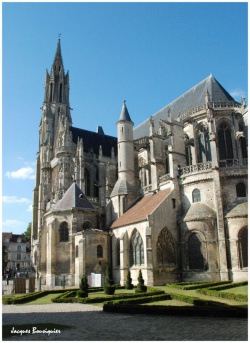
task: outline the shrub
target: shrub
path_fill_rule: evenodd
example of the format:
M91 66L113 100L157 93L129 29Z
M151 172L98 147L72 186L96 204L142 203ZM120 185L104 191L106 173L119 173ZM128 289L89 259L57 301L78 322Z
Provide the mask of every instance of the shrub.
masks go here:
M89 285L88 284L87 277L85 274L81 279L79 288L80 288L78 292L77 291L77 295L79 298L83 298L88 297L88 289Z
M125 289L128 289L129 290L134 288L134 284L133 286L132 281L130 270L129 269L127 276L126 282Z
M147 286L144 285L144 279L143 279L141 270L139 270L138 281L138 282L137 286L135 290L136 293L143 292L147 292Z
M113 295L115 292L115 287L113 279L112 272L109 266L106 267L106 272L105 283L103 289L104 289L104 293L108 295Z

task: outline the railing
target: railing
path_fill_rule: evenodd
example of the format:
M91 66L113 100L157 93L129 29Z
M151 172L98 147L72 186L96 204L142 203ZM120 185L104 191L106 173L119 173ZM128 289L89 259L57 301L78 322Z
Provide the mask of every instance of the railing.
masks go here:
M160 183L165 182L169 180L170 180L170 174L166 174L164 175L159 177L159 181Z
M219 161L219 167L222 168L236 168L247 167L248 165L248 159L246 158L242 159L231 159L223 160Z
M232 101L219 101L217 102L213 102L211 103L211 107L216 109L219 108L232 108L236 107L237 108L241 108L242 105L239 103ZM206 109L206 104L204 104L192 108L183 113L181 113L179 114L179 118L183 120L189 117L189 116L198 112Z
M192 173L203 171L211 170L212 168L212 162L205 162L203 163L199 163L195 165L192 165L184 167L179 170L180 175L186 175Z

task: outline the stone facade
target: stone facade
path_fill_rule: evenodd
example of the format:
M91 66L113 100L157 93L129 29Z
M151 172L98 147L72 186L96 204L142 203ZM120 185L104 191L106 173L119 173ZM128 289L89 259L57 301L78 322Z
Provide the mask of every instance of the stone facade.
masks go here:
M37 160L37 175L33 205L32 256L34 265L48 287L59 285L62 278L66 278L68 285L78 285L81 275L94 273L103 275L107 264L112 265L115 282L125 285L128 269L135 285L141 269L146 285L161 285L169 282L201 280L247 280L247 231L247 189L247 147L248 109L243 98L241 103L234 100L212 75L207 78L146 120L135 128L124 101L117 125L117 138L105 135L101 126L94 132L73 128L69 102L69 77L64 71L59 40L51 73L46 73L45 93L40 130L39 154Z

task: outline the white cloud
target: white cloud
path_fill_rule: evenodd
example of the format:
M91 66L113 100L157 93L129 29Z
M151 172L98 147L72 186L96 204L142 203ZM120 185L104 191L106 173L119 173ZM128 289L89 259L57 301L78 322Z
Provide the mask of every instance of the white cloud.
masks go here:
M245 97L245 91L244 91L240 89L234 89L236 90L232 90L230 93L231 96L235 98L238 98Z
M5 203L11 204L16 203L29 203L30 201L29 199L25 198L19 198L16 196L3 196L2 198L2 202Z
M14 219L15 220L8 219L10 220L4 220L6 221L2 222L2 226L7 228L19 226L23 226L25 223L22 222Z
M28 212L31 212L33 208L32 204L31 203L27 209Z
M35 169L31 167L24 167L22 168L21 168L16 171L9 171L5 174L8 178L15 179L34 179L35 177Z

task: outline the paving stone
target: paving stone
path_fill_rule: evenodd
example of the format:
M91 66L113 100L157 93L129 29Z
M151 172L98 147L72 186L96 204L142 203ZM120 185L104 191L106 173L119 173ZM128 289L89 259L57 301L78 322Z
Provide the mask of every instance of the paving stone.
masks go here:
M248 341L248 334L247 319L233 318L212 318L167 316L114 314L105 312L104 313L100 307L86 304L50 304L46 305L3 305L2 309L3 315L3 324L11 324L14 326L18 324L47 323L64 324L72 326L70 329L62 330L60 334L32 334L10 337L4 340L17 341L43 340L52 341L159 341Z

